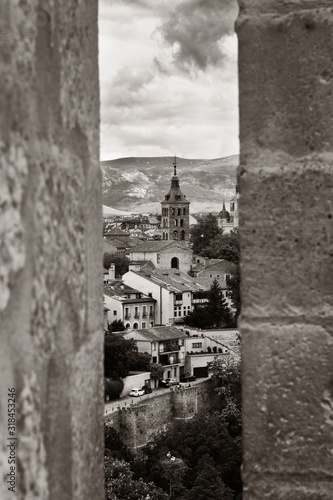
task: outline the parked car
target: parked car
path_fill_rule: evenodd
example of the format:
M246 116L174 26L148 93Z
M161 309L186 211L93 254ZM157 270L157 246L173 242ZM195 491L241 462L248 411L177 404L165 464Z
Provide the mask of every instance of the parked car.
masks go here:
M197 378L193 375L181 375L180 377L180 381L183 382L189 382L197 380L195 379Z
M168 379L160 380L160 386L165 387L170 387L174 385L178 385L179 384L179 380L174 378L166 378Z
M145 393L146 392L142 389L138 388L134 388L130 391L129 395L132 396L136 397L143 396Z
M146 393L144 394L148 394L152 393L152 390L150 386L146 385L145 384L142 388L142 390Z

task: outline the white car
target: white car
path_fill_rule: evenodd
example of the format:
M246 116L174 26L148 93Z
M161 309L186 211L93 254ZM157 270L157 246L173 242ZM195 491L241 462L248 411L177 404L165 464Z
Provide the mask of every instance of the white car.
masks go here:
M129 395L132 396L137 397L141 396L145 394L145 391L143 389L139 388L134 388L130 391Z

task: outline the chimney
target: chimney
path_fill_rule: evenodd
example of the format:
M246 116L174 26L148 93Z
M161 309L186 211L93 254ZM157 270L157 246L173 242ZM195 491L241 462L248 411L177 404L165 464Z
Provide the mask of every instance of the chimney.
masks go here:
M115 278L115 264L113 263L111 263L109 270L108 280L109 279L114 280Z

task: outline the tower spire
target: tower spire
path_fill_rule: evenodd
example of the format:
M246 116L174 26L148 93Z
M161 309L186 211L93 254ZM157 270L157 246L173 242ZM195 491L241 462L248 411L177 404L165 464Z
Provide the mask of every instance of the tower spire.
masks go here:
M177 158L178 157L174 156L174 160L173 164L174 168L174 176L178 175L177 174L176 170L177 162Z

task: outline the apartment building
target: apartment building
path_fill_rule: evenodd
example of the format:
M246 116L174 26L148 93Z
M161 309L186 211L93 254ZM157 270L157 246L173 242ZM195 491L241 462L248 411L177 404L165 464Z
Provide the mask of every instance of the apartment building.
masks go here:
M108 310L108 323L111 323L116 320L121 320L127 329L135 329L151 327L155 326L155 316L156 300L138 290L133 288L118 280L104 286L103 294L104 300L104 305Z

